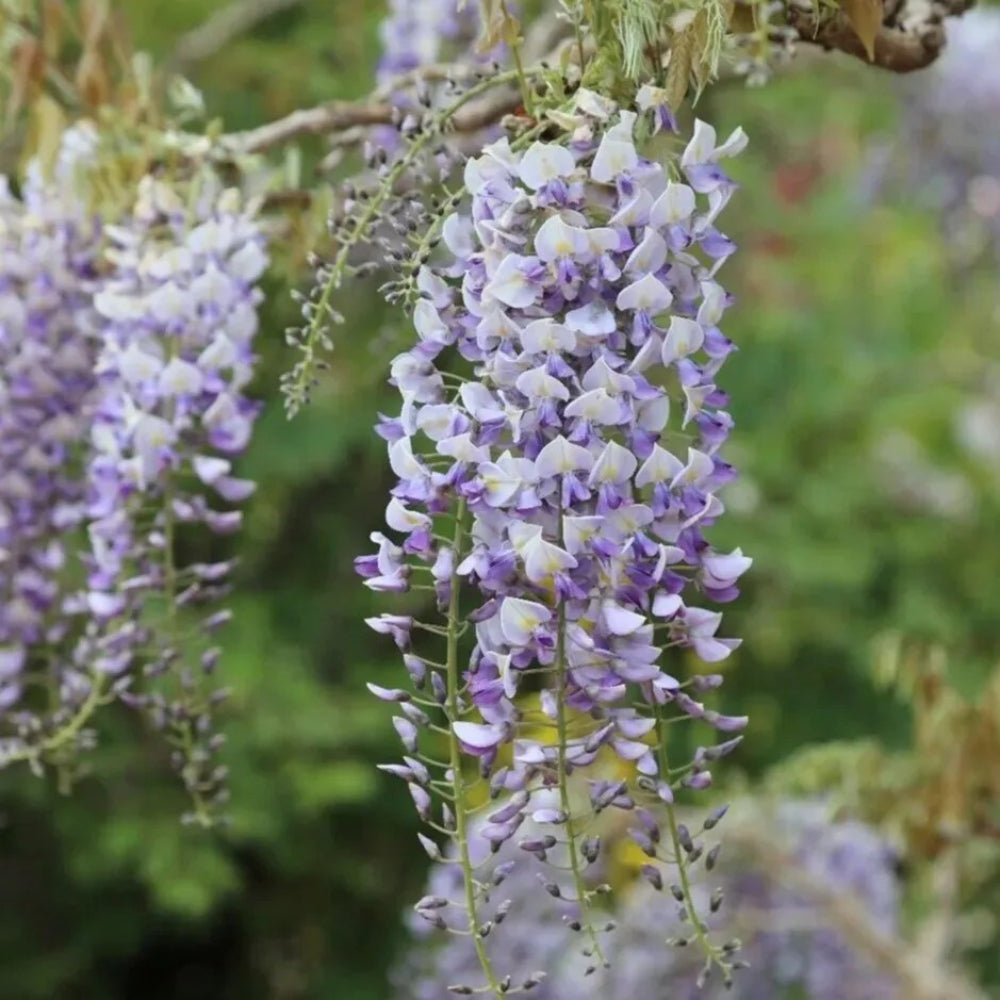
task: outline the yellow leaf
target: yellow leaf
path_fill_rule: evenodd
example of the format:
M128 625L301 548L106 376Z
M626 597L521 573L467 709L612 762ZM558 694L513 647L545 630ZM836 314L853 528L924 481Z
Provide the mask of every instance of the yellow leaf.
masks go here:
M883 11L881 0L842 0L842 7L845 15L852 28L862 43L870 61L874 60L875 41L882 23Z
M32 103L29 139L26 149L28 156L34 156L42 166L43 173L49 173L56 161L63 131L66 125L65 115L57 102L47 95L42 94Z
M672 43L669 63L665 85L668 106L674 109L679 108L687 93L692 67L693 34L689 28L675 35Z

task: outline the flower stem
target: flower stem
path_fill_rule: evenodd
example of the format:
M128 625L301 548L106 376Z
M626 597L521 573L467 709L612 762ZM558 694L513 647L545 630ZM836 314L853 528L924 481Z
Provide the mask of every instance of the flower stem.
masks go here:
M575 893L581 909L581 924L585 927L593 948L593 957L602 964L606 963L597 935L589 915L588 895L584 882L577 843L577 832L568 787L569 768L567 759L568 727L566 704L568 671L565 652L565 639L566 623L565 602L560 600L558 610L558 628L556 658L557 680L556 701L557 705L558 779L561 808L565 815L569 869L572 875Z
M176 523L173 509L174 485L171 481L164 491L163 505L164 517L164 591L168 633L173 643L179 647L181 642L177 602L178 586L178 571L175 559ZM181 777L192 800L194 822L205 828L212 826L212 818L199 785L197 767L194 762L194 741L191 720L186 719L174 725L179 748L184 761Z
M685 852L681 843L675 807L672 803L667 803L665 808L674 856L685 904L695 936L708 962L718 965L727 975L731 967L720 954L720 950L709 940L704 927L696 912ZM665 781L670 772L669 755L667 748L668 734L665 729L669 720L664 718L662 706L654 705L654 712L657 723L658 756L661 775Z
M0 751L0 766L21 762L36 762L41 758L56 752L77 737L85 727L101 704L107 689L107 682L104 675L99 675L93 678L88 695L64 726L57 729L35 746L25 745L10 752Z
M477 957L490 989L496 997L503 997L500 981L494 970L483 939L478 930L476 892L477 883L469 849L468 826L469 815L462 775L462 761L458 740L452 731L450 738L450 762L455 820L454 834L459 854L459 862L462 871L469 929ZM446 650L447 711L450 721L454 722L460 717L459 696L461 685L458 656L461 630L459 599L461 579L454 569L451 575L451 590L449 599ZM456 567L461 563L460 552L463 539L466 504L463 500L458 502L453 545Z

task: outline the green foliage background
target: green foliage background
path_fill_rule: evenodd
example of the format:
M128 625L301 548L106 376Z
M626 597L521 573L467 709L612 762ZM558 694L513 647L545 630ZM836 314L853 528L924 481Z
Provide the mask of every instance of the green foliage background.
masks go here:
M418 892L424 871L408 797L372 767L397 752L386 711L365 693L365 680L391 684L397 662L360 621L376 604L352 576L351 562L380 520L388 479L381 442L369 431L378 409L394 406L384 384L388 345L406 334L367 284L351 288L331 373L310 408L289 423L277 396L277 376L291 364L281 332L296 317L285 287L274 283L267 308L258 391L269 404L243 471L261 482L241 543L235 622L226 635L225 679L234 692L226 725L232 796L230 828L208 834L179 826L183 804L158 743L126 715L106 720L106 739L70 798L27 774L0 773L0 998L18 1000L374 1000L386 997L385 972L402 938L399 915ZM742 249L725 270L739 301L726 331L742 348L725 369L738 426L731 454L745 474L715 535L722 547L739 544L757 559L743 599L729 611L727 633L746 637L728 669L725 699L754 720L748 739L727 777L753 776L808 743L874 735L892 747L906 738L907 712L870 680L874 640L894 631L947 644L961 689L975 692L1000 649L995 580L1000 540L1000 470L976 463L957 444L954 418L979 383L999 323L991 268L958 269L942 243L937 220L905 202L865 208L857 194L866 136L893 129L895 81L861 65L811 58L763 90L724 85L704 97L699 112L721 128L743 123L753 143L736 168L744 187L725 218ZM365 93L372 75L380 4L309 0L273 17L190 72L229 129L247 127L307 104ZM201 22L220 0L121 0L140 46L165 59L182 33ZM934 512L920 498L943 477L965 491L959 512ZM891 456L901 455L915 483L904 482Z

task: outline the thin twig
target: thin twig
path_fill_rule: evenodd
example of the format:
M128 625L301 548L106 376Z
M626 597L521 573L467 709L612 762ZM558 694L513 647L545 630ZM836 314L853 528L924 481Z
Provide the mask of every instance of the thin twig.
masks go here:
M220 145L237 153L258 153L306 134L318 135L340 132L356 126L369 126L392 123L393 107L386 103L358 103L346 101L333 101L313 108L296 110L285 116L253 129L225 135L219 139Z
M187 66L207 59L241 35L253 30L256 26L270 17L298 5L303 0L238 0L211 15L204 23L182 36L174 47L173 58L175 63Z
M219 143L237 153L258 153L303 135L341 135L338 146L352 144L363 137L365 128L392 123L396 113L386 97L424 83L476 78L479 72L465 65L437 64L420 68L380 86L372 97L360 102L332 101L317 107L297 110L279 119L250 130L223 136ZM907 72L930 64L945 45L942 18L963 12L973 0L911 0L894 8L891 23L882 27L875 43L875 65L897 72ZM802 40L866 59L863 44L840 12L819 22L814 13L789 4L788 21L799 31ZM498 88L456 116L453 124L456 131L470 133L496 123L519 107L520 97L512 88ZM534 45L561 37L557 24L545 20L544 28L532 40ZM912 8L922 2L926 8L924 21L915 15ZM271 4L290 4L298 0L265 0ZM199 31L207 35L211 21Z
M314 108L297 110L282 118L250 130L224 135L218 140L221 146L236 153L248 154L261 152L303 135L320 135L341 133L360 126L390 125L398 112L388 103L361 103L334 101ZM470 105L451 120L454 131L462 133L474 132L496 123L520 106L520 96L513 88L501 86Z

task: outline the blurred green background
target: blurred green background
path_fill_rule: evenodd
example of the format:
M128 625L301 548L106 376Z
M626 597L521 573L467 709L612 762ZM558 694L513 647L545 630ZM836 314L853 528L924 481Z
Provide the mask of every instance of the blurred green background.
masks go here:
M263 325L258 391L268 404L243 472L261 483L241 539L235 622L225 636L224 676L233 693L225 725L232 797L229 829L208 833L179 826L184 805L159 742L128 715L105 719L105 739L70 798L25 773L0 773L0 999L24 1000L382 1000L386 971L403 940L401 913L419 893L425 865L408 796L373 768L398 753L386 710L365 692L364 681L393 684L398 662L360 620L383 606L355 581L350 562L380 523L389 478L382 444L370 431L377 410L395 406L384 381L390 340L406 334L367 284L349 288L332 369L310 407L289 423L277 393L278 376L293 362L281 335L296 314L286 286L274 279ZM936 216L903 193L873 202L862 197L871 142L896 130L897 82L862 65L812 54L761 90L725 83L703 99L698 112L726 130L743 123L752 147L734 168L743 186L723 220L742 248L723 272L740 305L727 314L727 333L741 346L724 373L737 425L729 457L744 471L714 536L719 547L740 545L756 559L741 600L727 612L727 633L746 640L726 669L725 705L752 716L752 728L727 777L753 777L807 743L875 736L892 748L908 738L907 709L871 679L876 644L892 633L945 644L958 688L974 696L1000 651L995 579L1000 542L1000 461L968 445L967 412L998 391L996 260L956 260ZM359 96L371 86L381 4L309 0L291 5L186 71L230 129L244 128L327 98ZM120 0L139 47L167 60L184 34L222 5L218 0Z

